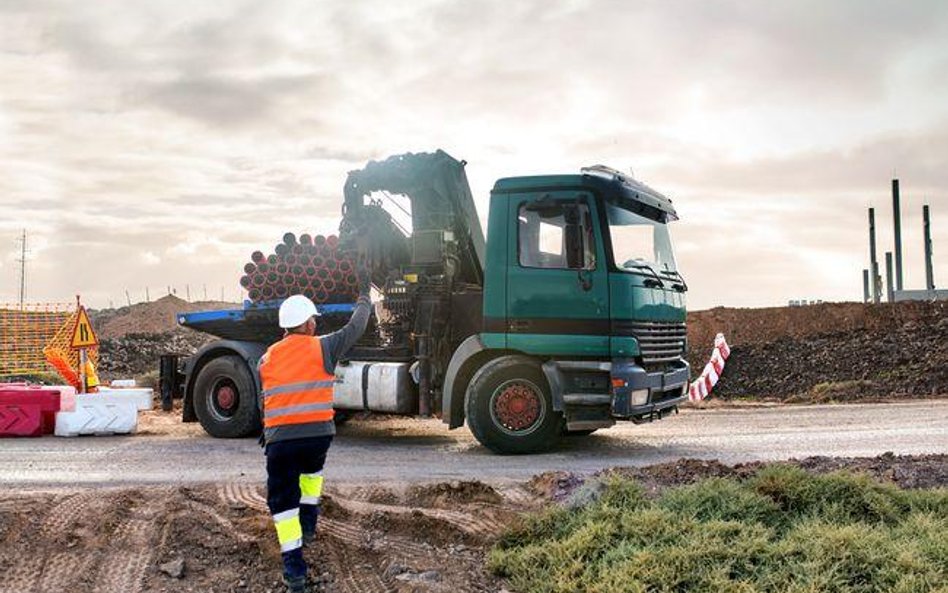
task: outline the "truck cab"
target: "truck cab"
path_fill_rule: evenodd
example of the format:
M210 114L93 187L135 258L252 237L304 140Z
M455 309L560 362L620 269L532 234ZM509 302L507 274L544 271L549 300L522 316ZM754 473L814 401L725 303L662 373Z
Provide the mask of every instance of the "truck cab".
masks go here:
M670 201L654 190L614 170L599 166L583 169L580 174L507 178L497 181L491 193L483 300L483 330L460 346L449 368L445 389L445 421L455 428L466 419L477 437L491 448L504 452L536 450L562 433L585 433L614 424L616 420L648 421L666 416L686 398L690 370L684 356L686 346L684 281L678 270L667 225L678 218Z

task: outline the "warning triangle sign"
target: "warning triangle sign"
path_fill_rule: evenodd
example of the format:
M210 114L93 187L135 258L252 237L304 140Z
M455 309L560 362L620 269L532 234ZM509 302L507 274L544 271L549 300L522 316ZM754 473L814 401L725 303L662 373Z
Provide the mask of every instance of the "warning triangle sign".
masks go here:
M84 307L80 307L78 313L74 329L70 346L74 349L87 348L97 346L99 343L87 313Z

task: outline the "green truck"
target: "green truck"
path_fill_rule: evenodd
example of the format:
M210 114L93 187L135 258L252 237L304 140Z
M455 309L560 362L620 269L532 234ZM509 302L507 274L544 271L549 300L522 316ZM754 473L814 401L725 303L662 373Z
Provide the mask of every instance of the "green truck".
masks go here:
M467 424L480 443L502 455L549 450L563 435L584 435L626 419L638 423L664 418L686 399L690 372L686 361L685 282L677 267L667 224L678 218L669 198L614 169L596 165L572 174L502 178L495 183L490 196L487 237L483 233L465 173L465 164L442 151L394 156L348 174L339 243L370 263L372 282L380 298L372 324L362 340L337 367L334 400L340 418L358 410L440 417L452 430ZM267 345L279 337L274 331L275 302L209 324L207 315L181 316L180 323L228 338L209 345L188 360L182 376L186 420L198 420L214 436L239 436L258 430L256 361ZM337 305L326 306L325 331L346 320Z

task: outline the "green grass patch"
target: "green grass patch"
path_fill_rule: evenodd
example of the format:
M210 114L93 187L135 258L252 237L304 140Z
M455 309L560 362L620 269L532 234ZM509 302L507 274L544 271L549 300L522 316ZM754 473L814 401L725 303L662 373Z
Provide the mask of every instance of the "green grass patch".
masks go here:
M616 477L586 484L565 504L525 518L522 524L507 531L490 553L487 565L494 573L507 578L518 593L775 592L799 593L948 592L948 490L903 490L864 476L839 473L816 476L794 467L774 465L745 481L715 478L667 491L650 500L634 482Z

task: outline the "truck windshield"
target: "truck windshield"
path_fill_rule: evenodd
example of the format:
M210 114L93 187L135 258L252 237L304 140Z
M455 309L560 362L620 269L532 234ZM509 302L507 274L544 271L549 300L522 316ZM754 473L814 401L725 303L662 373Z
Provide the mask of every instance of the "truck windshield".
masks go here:
M606 208L615 265L620 269L627 271L644 271L644 273L660 273L677 274L677 267L667 224L653 220L613 204L607 204Z

